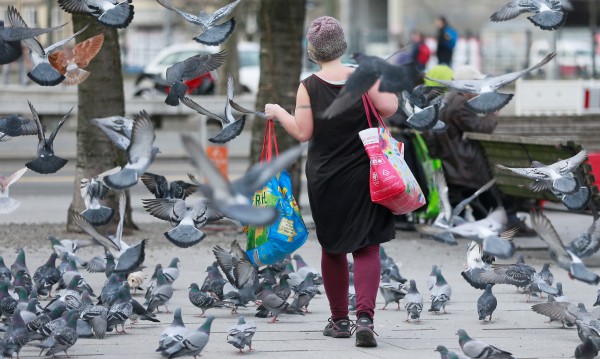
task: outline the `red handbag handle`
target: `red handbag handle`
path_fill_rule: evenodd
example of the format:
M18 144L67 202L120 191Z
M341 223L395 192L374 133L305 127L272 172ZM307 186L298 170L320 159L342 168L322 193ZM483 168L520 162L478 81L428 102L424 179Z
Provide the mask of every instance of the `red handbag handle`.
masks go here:
M384 128L386 128L386 126L371 100L367 94L366 93L362 95L362 97L363 103L369 127L373 127L371 120L371 114L369 113L373 112L374 115L378 121L380 126Z
M266 121L265 131L263 139L263 144L261 154L260 162L262 163L263 161L270 162L273 156L273 148L275 151L275 156L278 156L278 148L275 131L274 122L273 118Z

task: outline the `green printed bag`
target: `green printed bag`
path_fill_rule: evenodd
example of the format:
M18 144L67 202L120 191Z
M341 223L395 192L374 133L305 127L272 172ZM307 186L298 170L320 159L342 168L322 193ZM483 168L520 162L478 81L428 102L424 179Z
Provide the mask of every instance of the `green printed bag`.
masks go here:
M273 224L266 226L253 226L247 225L243 228L247 238L246 254L256 266L262 266L274 263L283 259L288 255L300 248L305 242L308 236L307 230L296 201L292 194L292 185L290 176L287 171L282 171L267 182L262 189L255 192L251 199L253 206L258 207L275 207L279 213L279 217ZM273 147L277 156L278 152L274 129L274 124L272 120L268 120L266 126L261 161L270 161Z
M423 138L419 133L415 132L414 135L414 146L417 158L421 164L423 168L427 182L428 190L427 206L423 212L421 212L423 217L426 219L433 219L438 216L440 209L440 200L438 191L433 179L433 174L438 170L442 168L441 160L436 158L431 158L426 144Z

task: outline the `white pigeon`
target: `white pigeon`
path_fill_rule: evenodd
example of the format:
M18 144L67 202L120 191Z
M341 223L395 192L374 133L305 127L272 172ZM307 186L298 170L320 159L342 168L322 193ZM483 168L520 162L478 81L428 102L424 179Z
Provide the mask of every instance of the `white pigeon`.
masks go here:
M9 196L9 187L23 176L28 169L29 168L25 167L8 176L9 177L0 176L0 214L6 214L11 212L17 209L20 205L20 201L14 199Z

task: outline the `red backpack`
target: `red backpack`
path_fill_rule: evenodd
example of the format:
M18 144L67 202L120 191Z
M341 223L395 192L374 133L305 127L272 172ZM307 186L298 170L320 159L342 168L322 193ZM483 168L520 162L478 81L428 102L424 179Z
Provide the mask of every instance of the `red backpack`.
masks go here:
M431 54L431 50L429 48L425 43L421 43L419 46L418 50L417 59L418 63L422 65L426 65L428 62Z

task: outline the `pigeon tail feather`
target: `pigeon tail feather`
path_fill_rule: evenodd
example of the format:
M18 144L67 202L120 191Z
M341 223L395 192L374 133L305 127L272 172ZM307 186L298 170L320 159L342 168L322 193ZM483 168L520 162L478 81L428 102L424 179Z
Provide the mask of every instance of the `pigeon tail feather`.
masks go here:
M51 156L39 157L25 164L26 167L33 171L37 173L44 174L50 174L55 173L63 167L69 161L63 158L53 155Z
M210 142L215 143L220 143L218 144L226 143L232 140L241 134L243 130L245 123L245 114L244 116L232 124L224 128L215 136L209 139Z
M420 112L414 114L407 119L407 124L417 130L422 131L426 131L431 129L437 124L439 109L439 105L434 105L424 109Z
M42 86L53 86L57 85L62 82L66 77L52 67L49 63L40 63L31 70L27 75L31 80L38 84Z
M65 75L65 79L62 83L65 85L72 86L77 85L81 83L87 79L90 75L90 72L79 68L75 68L77 69L72 69L67 71Z
M113 8L104 12L99 18L98 16L98 21L103 24L110 27L121 28L119 29L125 28L130 24L133 19L134 15L134 7L131 3L131 0L123 1Z
M172 243L181 248L187 248L192 246L198 243L204 239L206 235L201 231L191 225L180 225L164 233L165 237Z
M567 14L562 11L543 11L531 16L527 17L533 24L543 30L555 30L563 26L566 22Z
M579 184L576 178L572 177L562 177L553 181L552 186L555 190L561 193L566 194L572 194L576 192L579 188Z
M109 176L104 177L104 182L110 187L114 189L120 190L128 188L133 186L137 183L138 177L137 173L135 170L128 168L123 168L118 172Z
M166 99L165 98L165 103L171 106L178 106L180 102L179 100L183 98L188 90L188 86L186 85L182 82L178 81L172 85Z
M104 206L99 207L101 208L95 209L88 209L84 210L81 214L89 223L95 226L99 226L107 224L112 218L114 214L114 210L112 208Z
M12 198L8 197L9 198L0 198L0 214L7 214L12 212L20 206L21 202Z
M208 30L197 36L192 39L202 44L210 46L217 46L224 42L231 34L234 31L236 23L234 18L232 18L224 23L219 25L211 26Z
M512 94L506 94L495 92L489 92L487 93L483 93L466 102L465 105L470 110L479 114L487 114L492 113L499 110L508 104L511 100L514 95Z

